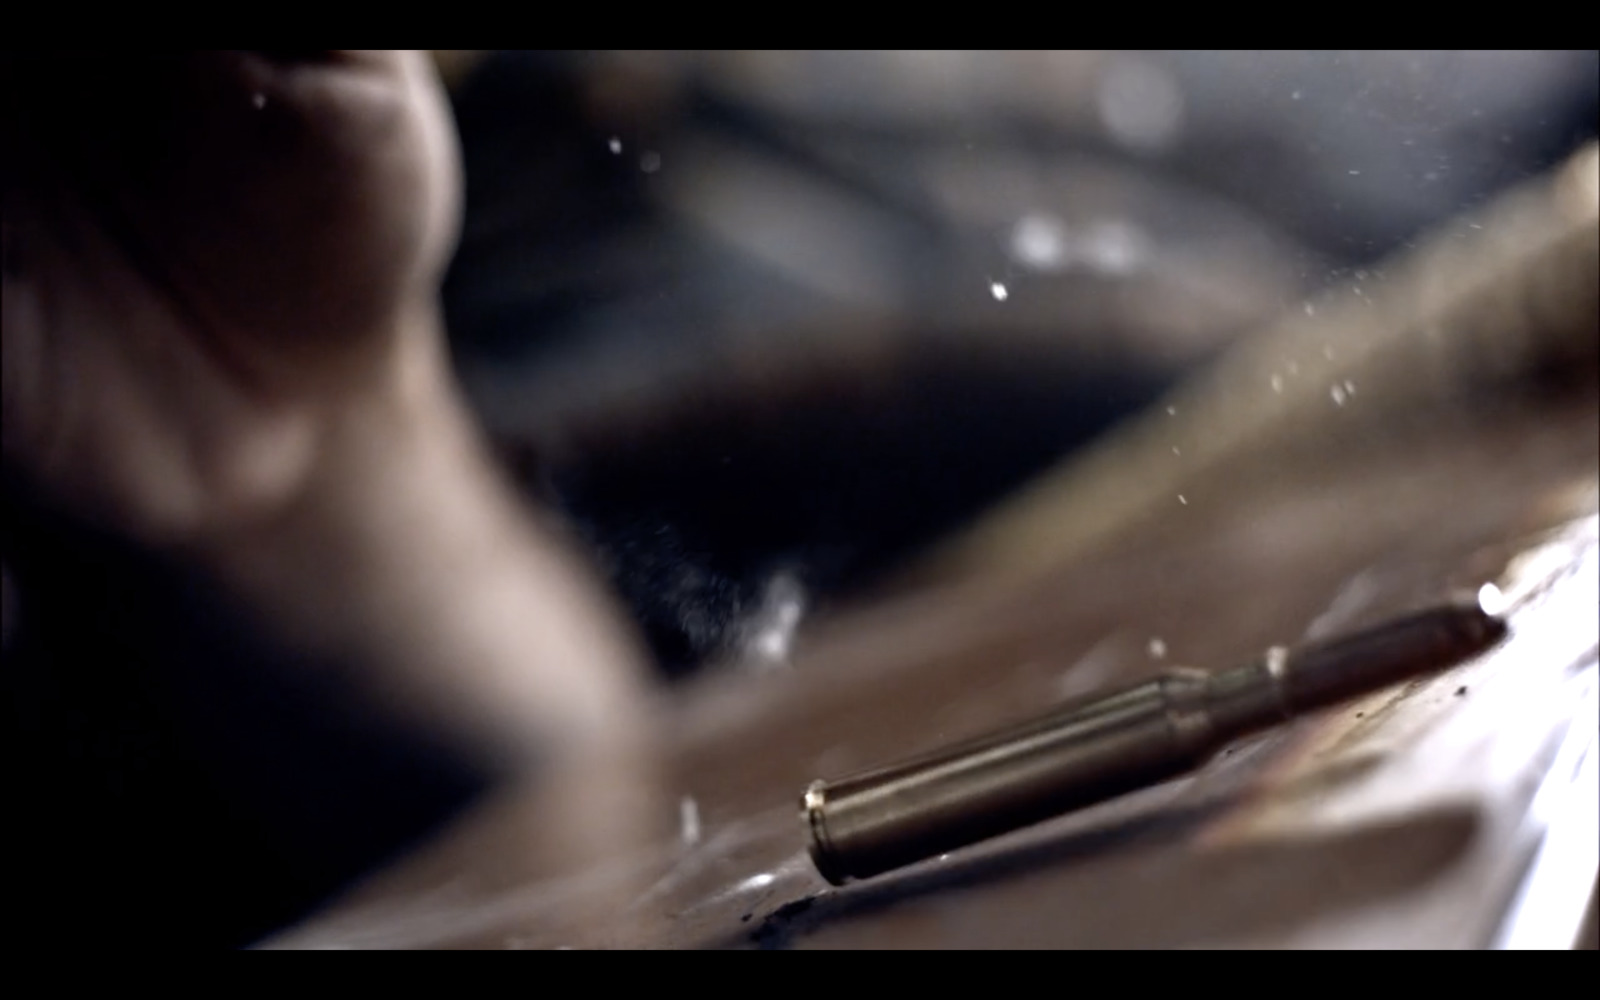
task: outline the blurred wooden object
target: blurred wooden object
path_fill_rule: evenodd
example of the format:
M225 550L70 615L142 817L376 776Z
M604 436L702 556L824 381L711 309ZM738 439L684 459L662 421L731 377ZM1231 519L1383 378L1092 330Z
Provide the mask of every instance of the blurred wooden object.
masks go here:
M1595 334L1600 256L1600 150L1591 144L1553 177L1510 193L1484 211L1461 216L1425 245L1304 307L1261 336L1248 340L1213 369L1095 448L1093 453L1044 478L929 561L932 574L1011 575L1061 565L1110 531L1169 508L1180 483L1202 491L1197 479L1237 474L1241 465L1308 457L1351 440L1375 444L1399 425L1487 407L1512 392L1567 378L1589 381L1600 362L1600 340Z
M1595 877L1597 638L1600 634L1600 395L1596 209L1600 162L1590 147L1557 175L1446 231L1414 257L1387 268L1384 292L1359 283L1250 343L1128 432L1027 495L938 559L917 584L805 632L786 671L708 674L663 713L663 735L638 758L584 761L487 805L438 841L317 918L267 943L275 947L1279 947L1569 947L1578 941ZM1173 663L1228 666L1273 645L1348 629L1489 583L1503 591L1512 635L1501 647L1434 679L1401 687L1232 747L1196 774L872 881L833 890L811 869L796 806L803 785L982 732L1069 697L1140 678Z

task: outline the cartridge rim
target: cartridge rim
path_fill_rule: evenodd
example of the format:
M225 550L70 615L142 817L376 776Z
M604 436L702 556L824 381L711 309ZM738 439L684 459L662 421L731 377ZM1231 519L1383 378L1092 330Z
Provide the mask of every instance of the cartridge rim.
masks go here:
M827 802L826 781L816 780L807 787L802 798L802 814L810 832L808 850L817 870L832 885L842 885L846 879L845 874L837 868L837 856L827 830L826 808Z

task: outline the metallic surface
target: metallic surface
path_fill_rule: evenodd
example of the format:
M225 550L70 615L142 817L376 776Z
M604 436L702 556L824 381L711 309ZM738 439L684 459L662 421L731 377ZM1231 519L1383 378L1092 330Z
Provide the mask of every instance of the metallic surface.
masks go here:
M813 782L802 797L802 815L811 833L810 853L820 873L833 884L880 874L1131 791L1191 770L1232 740L1313 711L1449 666L1485 649L1504 634L1504 624L1477 607L1436 608L1358 634L1288 652L1273 648L1258 662L1214 674L1184 669L980 740L833 782Z
M1567 294L1509 297L1508 325L1465 305L1435 331L1502 328L1510 367L1567 344L1575 359L1449 393L1416 362L1365 351L1384 297L1318 304L1315 326L1265 334L1253 378L1220 379L1158 407L1138 438L1109 443L1039 521L1071 537L998 532L1017 546L983 543L949 586L912 587L805 623L784 671L708 675L662 711L660 732L634 756L576 761L565 771L508 791L307 922L262 944L278 948L1249 948L1462 949L1528 942L1567 948L1595 882L1595 721L1600 699L1600 382L1596 364L1596 159L1591 150L1545 184L1569 213L1536 204L1441 236L1469 259L1491 238L1524 276L1571 277ZM832 888L807 857L791 796L809 780L992 731L1068 697L1143 683L1159 668L1153 640L1184 663L1241 664L1276 642L1314 643L1429 607L1489 580L1507 596L1505 641L1434 676L1386 688L1231 744L1191 774L990 840L912 870ZM1431 297L1481 304L1482 273L1436 267ZM1367 353L1359 371L1311 370L1325 345L1339 362ZM1547 268L1552 227L1573 266ZM1342 407L1328 395L1335 378L1357 382ZM1569 376L1553 384L1535 373L1553 367Z

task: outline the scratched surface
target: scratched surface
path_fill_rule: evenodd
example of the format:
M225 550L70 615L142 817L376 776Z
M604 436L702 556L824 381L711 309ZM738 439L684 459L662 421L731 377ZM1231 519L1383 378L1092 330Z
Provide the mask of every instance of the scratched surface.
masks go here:
M1022 508L954 562L965 570L923 578L799 630L786 670L711 670L661 708L658 727L627 752L567 764L488 804L432 844L268 946L342 948L1568 947L1579 932L1596 883L1597 637L1600 631L1600 374L1596 361L1596 154L1588 152L1576 198L1552 199L1551 227L1516 238L1556 254L1500 283L1507 295L1445 300L1446 327L1485 333L1465 349L1412 348L1435 329L1402 301L1347 302L1346 325L1372 330L1364 367L1336 372L1254 367L1277 348L1246 355L1209 390L1173 398L1211 410L1193 425L1159 406L1089 481ZM1501 645L1438 676L1384 691L1229 747L1193 774L842 890L826 885L806 857L797 799L808 782L878 765L1040 714L1061 700L1140 680L1173 664L1224 668L1281 645L1337 634L1491 584L1500 588L1511 632ZM1458 273L1487 260L1474 289L1500 282L1493 254L1453 263ZM1267 386L1267 407L1237 393L1240 372ZM1491 328L1521 325L1531 334L1497 341ZM1509 240L1535 209L1493 229ZM1041 546L1032 559L1016 558L1018 540ZM1105 512L1103 496L1128 500L1127 510ZM1170 451L1174 466L1139 476ZM1251 412L1281 427L1250 428Z

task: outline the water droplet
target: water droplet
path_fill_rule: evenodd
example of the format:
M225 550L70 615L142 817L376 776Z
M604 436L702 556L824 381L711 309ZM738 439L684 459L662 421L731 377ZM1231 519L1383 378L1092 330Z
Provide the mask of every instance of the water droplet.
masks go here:
M805 592L799 581L787 573L778 573L768 581L761 605L749 621L746 666L758 670L787 665L798 625L803 615L806 597Z
M1283 646L1272 646L1267 649L1264 659L1265 665L1269 673L1275 676L1281 675L1288 662L1288 649Z
M640 159L640 169L647 174L652 174L660 170L662 163L661 156L652 150L643 154Z
M1144 266L1149 255L1149 241L1141 229L1125 221L1113 220L1096 225L1083 240L1079 249L1086 264L1093 269L1104 274L1116 276L1131 274Z
M614 136L608 142L608 149L614 155L620 155L623 148L623 144L619 137Z
M996 281L991 281L989 288L992 297L997 301L1006 301L1009 295L1008 289L1003 283Z
M258 92L253 94L252 99L252 105L256 110L260 110L264 109L267 103L267 99L264 93Z
M1143 149L1157 149L1167 145L1174 139L1181 126L1184 112L1183 93L1167 68L1152 61L1124 55L1111 61L1095 95L1102 123L1115 139L1131 147Z
M1277 374L1272 374L1270 381L1272 389L1275 393L1281 394L1283 390L1283 377Z
M1060 221L1045 214L1033 213L1023 217L1013 229L1010 238L1010 251L1013 257L1026 266L1040 271L1056 269L1064 263L1067 249L1066 233Z
M696 801L693 797L685 796L680 801L680 833L683 844L687 846L693 846L699 842L702 830L699 809Z
M1158 637L1154 637L1149 640L1147 647L1150 657L1154 659L1164 659L1167 653L1167 647L1164 641Z
M1346 401L1346 392L1342 386L1336 385L1330 389L1330 397L1336 406L1343 406Z

